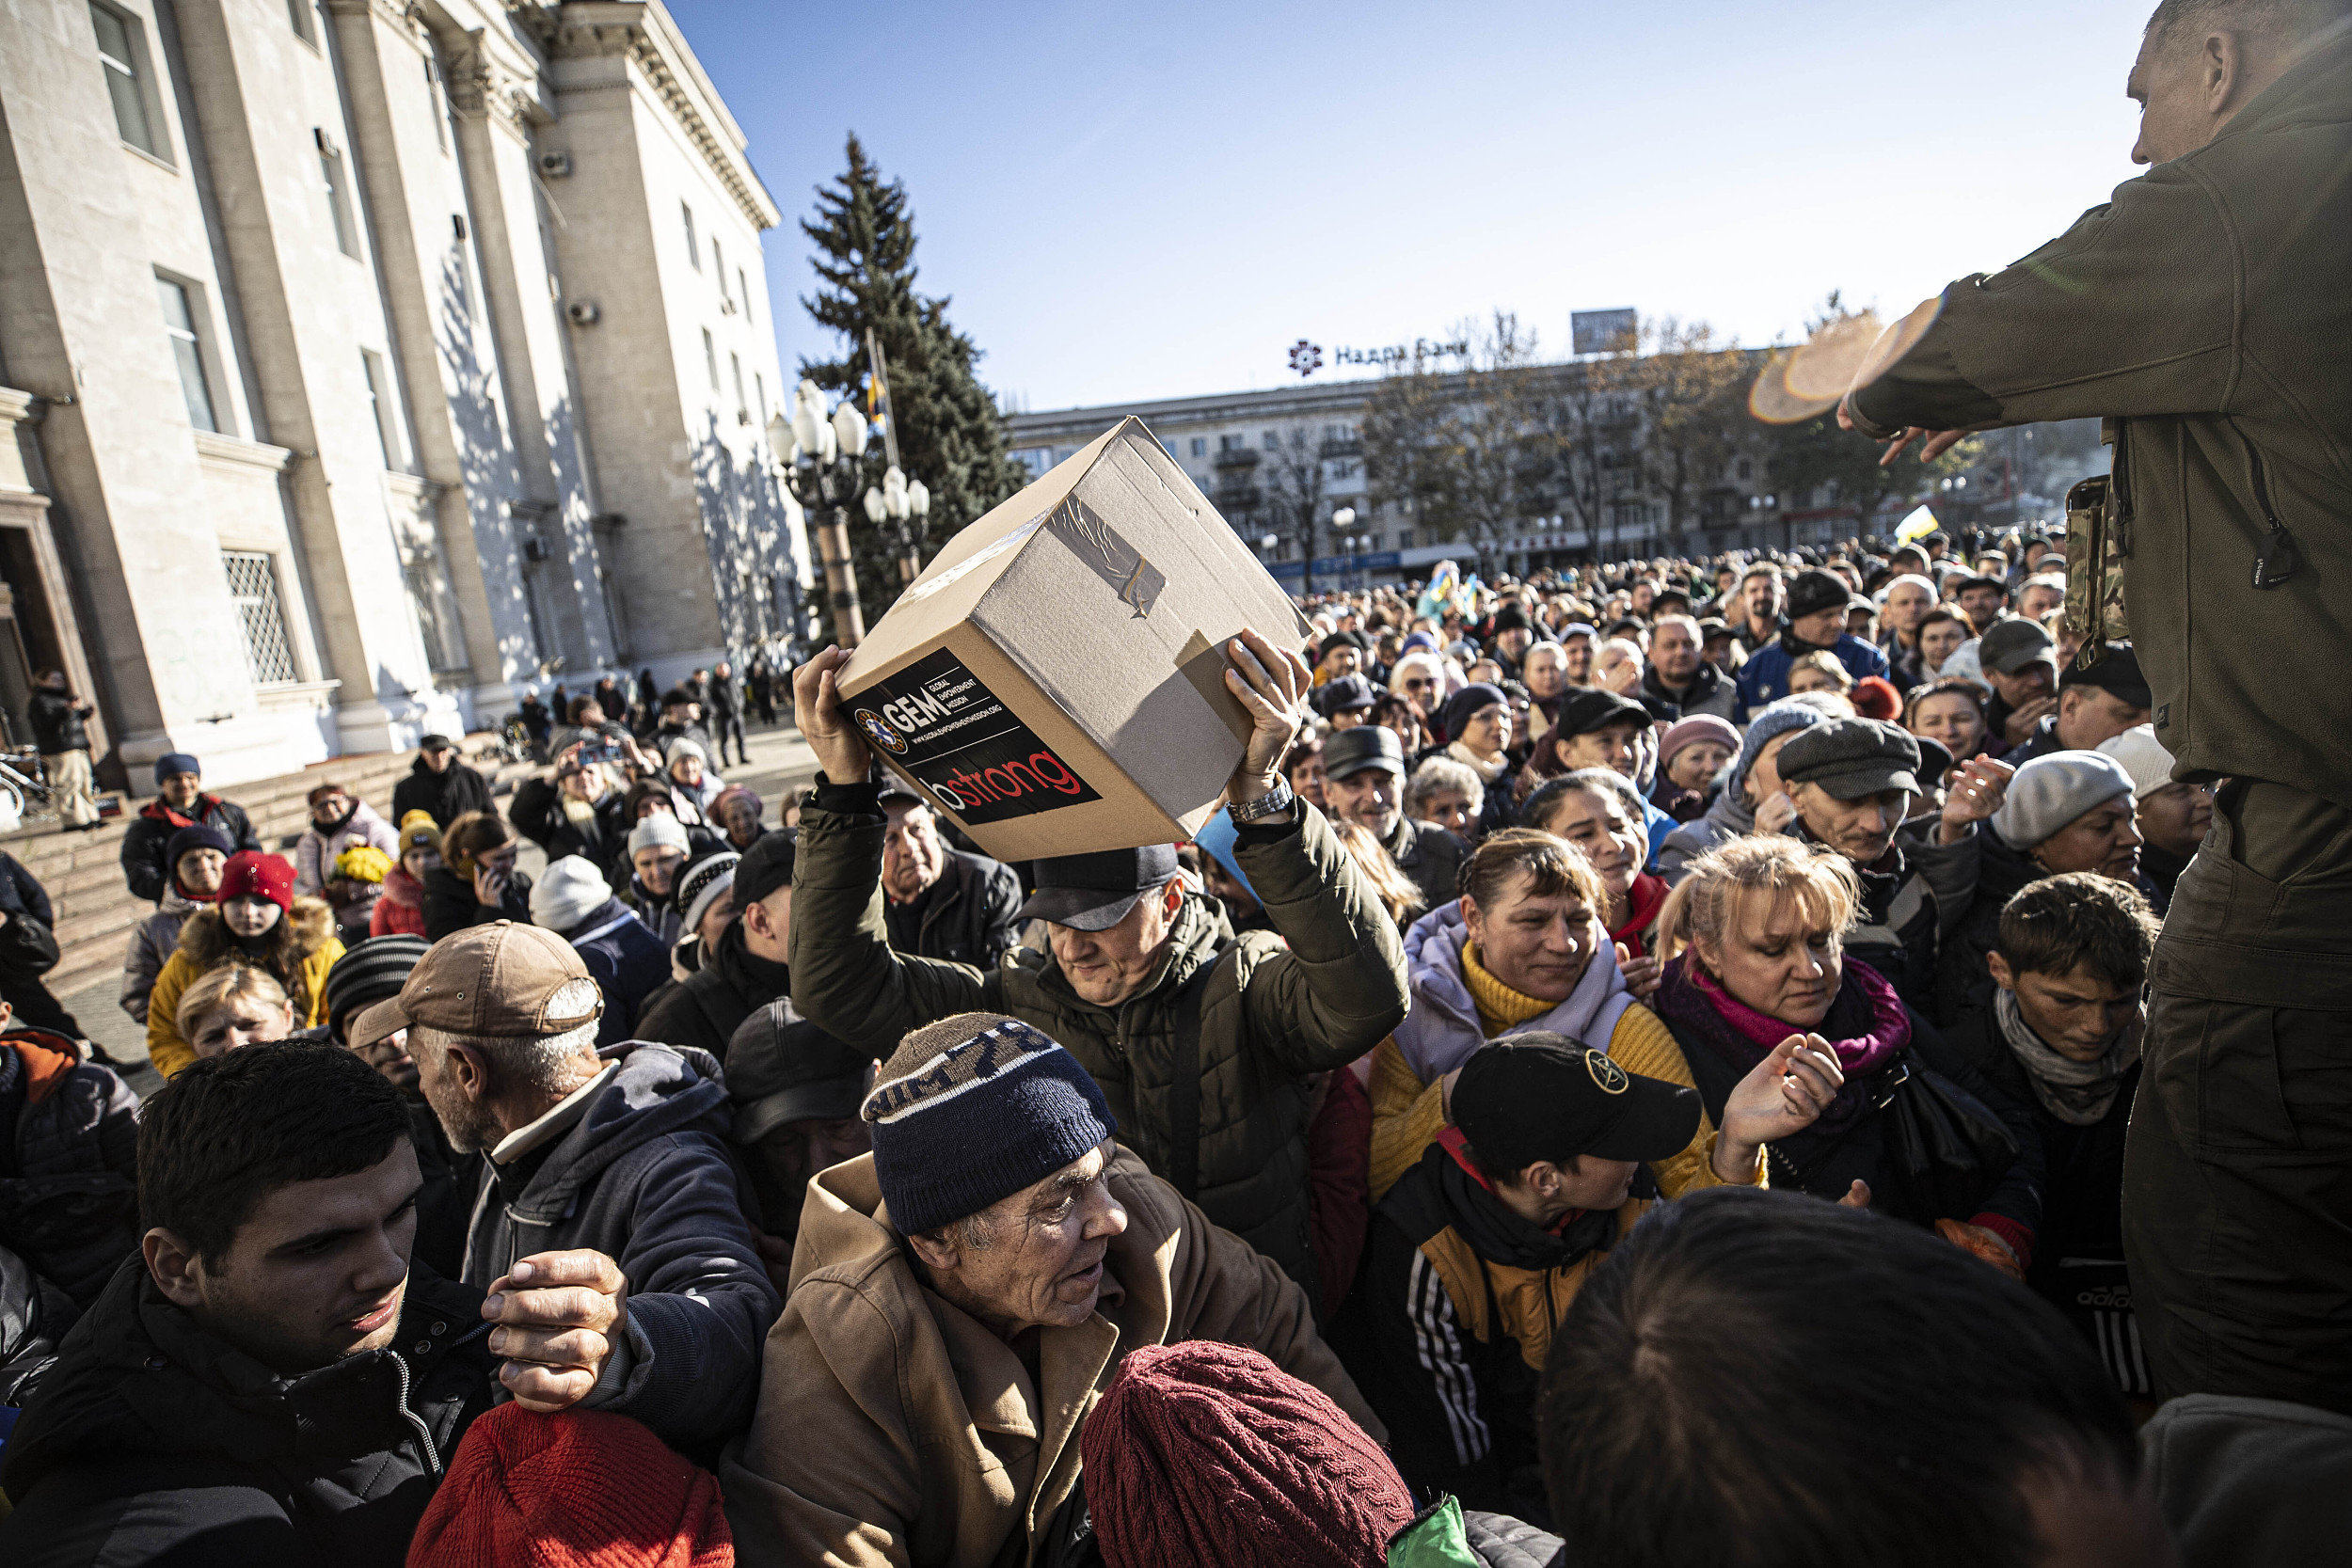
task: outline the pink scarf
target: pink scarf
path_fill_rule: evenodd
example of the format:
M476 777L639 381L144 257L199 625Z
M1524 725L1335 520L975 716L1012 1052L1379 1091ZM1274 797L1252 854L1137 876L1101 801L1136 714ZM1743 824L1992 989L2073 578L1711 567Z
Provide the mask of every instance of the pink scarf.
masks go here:
M1861 991L1872 1013L1869 1032L1851 1037L1830 1040L1842 1070L1850 1080L1875 1072L1911 1039L1909 1017L1892 984L1867 965L1848 960L1844 968L1844 979ZM1767 1053L1793 1034L1804 1032L1741 1004L1694 964L1685 964L1682 973L1707 997L1724 1022Z

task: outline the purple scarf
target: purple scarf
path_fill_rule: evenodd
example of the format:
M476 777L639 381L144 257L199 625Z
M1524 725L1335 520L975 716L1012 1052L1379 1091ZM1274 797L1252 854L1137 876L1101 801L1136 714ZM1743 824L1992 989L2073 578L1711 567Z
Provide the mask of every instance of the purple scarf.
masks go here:
M1851 1124L1861 1111L1863 1083L1887 1066L1911 1037L1910 1019L1892 985L1869 967L1849 957L1844 961L1842 981L1826 1017L1813 1029L1830 1041L1845 1077L1845 1084L1813 1126L1815 1131L1834 1133ZM1744 1075L1798 1029L1745 1006L1689 962L1687 954L1668 962L1654 1004L1664 1018L1697 1037L1721 1059Z

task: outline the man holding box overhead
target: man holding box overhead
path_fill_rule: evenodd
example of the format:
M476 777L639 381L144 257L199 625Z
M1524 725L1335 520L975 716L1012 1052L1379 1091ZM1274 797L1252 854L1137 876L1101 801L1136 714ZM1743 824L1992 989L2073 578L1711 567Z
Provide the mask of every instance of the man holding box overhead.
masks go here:
M886 1058L908 1031L962 1011L1006 1012L1064 1043L1104 1089L1122 1141L1217 1224L1247 1240L1315 1294L1305 1130L1312 1075L1340 1068L1374 1048L1403 1018L1409 999L1401 941L1377 898L1320 815L1294 800L1278 766L1303 724L1311 674L1303 659L1249 630L1229 645L1225 684L1254 725L1225 795L1238 827L1235 856L1276 928L1234 939L1214 902L1184 889L1168 845L1038 861L1037 892L1020 914L1049 923L1049 952L1022 951L994 971L896 954L887 942L881 879L885 823L868 749L839 700L835 678L848 655L829 647L794 674L796 721L823 768L803 812L789 944L794 1003L802 1014L849 1044Z

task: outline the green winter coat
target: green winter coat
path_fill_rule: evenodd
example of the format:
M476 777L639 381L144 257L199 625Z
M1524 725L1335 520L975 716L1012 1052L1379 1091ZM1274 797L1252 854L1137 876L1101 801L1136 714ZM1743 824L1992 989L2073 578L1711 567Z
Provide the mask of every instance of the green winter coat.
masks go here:
M1117 1119L1120 1138L1163 1178L1169 1174L1176 992L1202 967L1233 951L1206 980L1200 1006L1197 1203L1210 1219L1273 1259L1314 1295L1305 1122L1312 1074L1340 1068L1375 1048L1404 1017L1409 999L1403 949L1394 925L1321 815L1304 807L1295 830L1244 829L1234 854L1276 928L1234 939L1214 902L1187 895L1175 920L1164 965L1136 996L1113 1010L1079 999L1051 957L1023 950L995 971L898 954L887 945L880 879L885 821L880 811L846 810L851 789L829 785L801 817L788 944L793 1003L802 1014L842 1040L886 1060L907 1031L961 1011L999 1011L1031 1023L1069 1049L1098 1081Z
M2243 108L2209 145L2124 183L2060 237L2006 270L1952 283L1924 338L1851 400L1858 423L1874 435L1906 425L1978 429L2092 415L2108 420L2119 483L2111 515L2129 535L2123 594L2136 650L2155 699L2152 719L2182 778L2251 776L2352 807L2352 686L2328 669L2352 640L2352 32L2321 45ZM2289 535L2300 565L2271 588L2255 587L2255 565L2279 530Z

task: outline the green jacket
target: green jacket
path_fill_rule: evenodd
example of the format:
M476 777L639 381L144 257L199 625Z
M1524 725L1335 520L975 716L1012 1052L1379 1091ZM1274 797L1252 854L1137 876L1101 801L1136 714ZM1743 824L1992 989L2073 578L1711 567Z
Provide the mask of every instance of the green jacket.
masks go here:
M1211 1220L1250 1243L1314 1293L1306 1132L1311 1075L1342 1067L1375 1048L1404 1017L1409 1000L1401 939L1385 911L1321 815L1303 809L1295 828L1242 830L1234 854L1276 928L1234 939L1214 902L1187 895L1176 918L1164 965L1138 995L1113 1010L1079 999L1050 955L1021 950L995 971L898 954L887 945L880 877L885 822L869 786L826 786L802 815L788 940L793 1002L802 1014L839 1038L885 1060L909 1030L961 1011L1000 1011L1033 1024L1068 1048L1098 1081L1117 1119L1120 1138L1162 1177L1169 1174L1177 991L1202 967L1216 962L1200 997L1198 1193L1190 1195Z
M2352 686L2327 672L2352 634L2352 34L2325 43L2242 109L2210 145L2124 183L2063 235L2006 270L1949 285L1931 326L1910 351L1851 399L1857 421L1875 435L1906 425L1974 429L2095 415L2109 420L2119 483L2115 515L2129 519L2123 592L2135 646L2156 700L2152 719L2182 778L2254 776L2352 807ZM2254 587L2254 565L2276 522L2290 535L2300 567L2267 590Z

